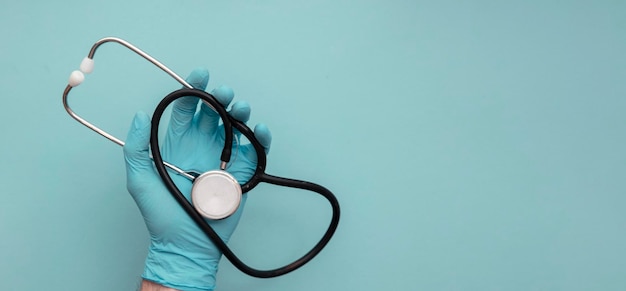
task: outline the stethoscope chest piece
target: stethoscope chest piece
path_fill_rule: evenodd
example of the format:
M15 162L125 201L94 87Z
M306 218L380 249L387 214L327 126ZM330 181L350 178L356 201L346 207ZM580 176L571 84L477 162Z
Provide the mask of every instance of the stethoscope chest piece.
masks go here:
M193 206L201 215L207 218L216 220L228 217L234 213L238 208L241 202L242 194L241 188L236 179L226 171L218 170L206 172L196 178L193 183L191 193Z

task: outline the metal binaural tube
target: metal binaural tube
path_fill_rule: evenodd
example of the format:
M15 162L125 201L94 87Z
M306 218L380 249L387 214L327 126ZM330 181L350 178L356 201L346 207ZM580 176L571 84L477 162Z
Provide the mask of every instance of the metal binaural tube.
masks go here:
M70 116L85 126L113 142L123 147L125 143L120 139L119 139L89 122L78 115L72 110L68 103L68 94L72 88L69 84L65 90L63 94L63 106Z
M91 60L90 70L84 73L90 73L93 68L93 58L98 48L103 44L110 42L115 42L129 49L153 64L173 78L185 87L189 89L193 89L193 87L181 77L173 71L153 57L143 51L130 43L122 39L114 37L106 37L97 41L91 48L88 54L87 58ZM67 86L63 93L63 106L70 116L80 123L109 140L123 147L125 143L124 141L118 138L89 122L74 112L69 105L68 100L69 93L73 87L78 85L82 80L76 84ZM163 164L170 169L192 181L200 174L192 171L185 171L172 164L168 163L164 161ZM227 164L223 162L219 165L222 170L226 168ZM215 110L211 104L205 102L211 109Z
M194 88L181 77L166 66L145 52L126 41L122 39L114 37L106 37L97 41L92 47L88 55L88 58L93 59L95 53L99 46L105 43L110 42L115 42L124 46L131 50L137 54L150 62L162 70L173 78L187 88L191 89Z

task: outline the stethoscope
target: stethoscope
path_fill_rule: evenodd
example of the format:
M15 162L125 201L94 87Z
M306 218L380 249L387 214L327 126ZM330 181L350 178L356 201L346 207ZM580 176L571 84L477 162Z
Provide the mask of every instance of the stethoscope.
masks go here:
M195 89L182 78L157 60L128 42L114 37L107 37L98 41L92 46L88 56L84 58L80 65L80 69L72 72L63 94L63 104L69 115L82 124L120 146L124 146L124 142L82 118L72 111L67 101L67 97L72 88L81 84L87 74L92 72L94 67L93 58L98 47L106 42L114 42L124 46L155 65L183 85L183 89L176 90L166 96L157 106L152 116L150 144L155 167L163 182L174 198L231 263L237 268L248 275L261 278L269 278L284 275L304 265L317 255L327 244L333 235L338 225L340 212L338 201L331 191L318 184L275 176L265 173L266 155L263 147L255 137L253 131L242 122L232 117L220 103L210 94L204 91ZM300 258L282 267L270 270L259 270L248 266L239 259L206 221L205 219L222 219L228 217L237 210L243 194L251 190L262 182L287 187L313 191L325 197L330 203L333 212L330 224L321 239L313 248ZM163 160L159 149L158 132L160 120L167 106L179 98L187 96L198 97L218 113L221 118L225 132L225 142L221 155L220 169L201 173L186 171ZM231 150L233 146L233 127L246 137L254 147L257 157L257 165L252 177L242 185L226 170L231 157ZM175 184L168 173L167 168L192 181L191 197L193 204L188 201Z

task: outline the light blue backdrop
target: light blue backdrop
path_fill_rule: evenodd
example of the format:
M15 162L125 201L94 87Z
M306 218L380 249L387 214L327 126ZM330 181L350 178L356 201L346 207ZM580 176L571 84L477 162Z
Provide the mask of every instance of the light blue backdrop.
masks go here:
M335 238L315 261L288 276L267 280L247 277L222 260L217 290L626 290L626 2L620 1L323 1L0 1L0 97L2 101L0 157L0 290L133 290L139 280L148 240L140 214L126 190L121 149L73 121L61 107L61 94L70 72L76 68L94 41L105 36L119 36L136 44L184 75L199 65L212 71L211 87L226 83L236 89L236 99L249 101L253 108L251 124L265 122L274 134L267 172L319 182L337 193L344 213ZM246 260L257 267L273 267L294 258L312 245L328 222L329 214L322 199L263 186L251 194L244 217L230 245ZM77 111L123 139L135 110L151 111L161 97L180 86L123 48L107 44L96 57L96 71L70 96Z

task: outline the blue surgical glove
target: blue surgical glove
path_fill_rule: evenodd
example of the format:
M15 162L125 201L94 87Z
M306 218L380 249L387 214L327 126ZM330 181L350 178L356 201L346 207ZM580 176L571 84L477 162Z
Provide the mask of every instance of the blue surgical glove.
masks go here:
M127 187L143 216L150 235L150 245L142 278L168 287L186 291L213 290L215 286L215 278L221 253L178 204L165 187L155 169L149 156L150 118L145 112L138 112L135 116L128 134L124 148L127 173ZM183 97L174 102L169 126L161 150L163 159L185 170L194 170L201 173L210 170L219 168L220 155L224 142L224 131L219 122L219 115L203 103L198 111L198 97ZM233 164L227 169L242 185L253 175L256 164L256 154L250 143L233 150ZM238 223L246 201L245 193L239 208L230 218L208 222L226 243L229 240ZM205 90L210 75L206 69L195 69L186 80L197 89ZM250 115L250 106L244 102L235 102L229 111L232 116L244 122L248 120ZM223 85L211 92L221 104L228 107L234 96L233 90ZM254 129L256 137L268 152L272 136L266 126L259 124ZM189 201L192 183L187 178L171 173L172 179Z

